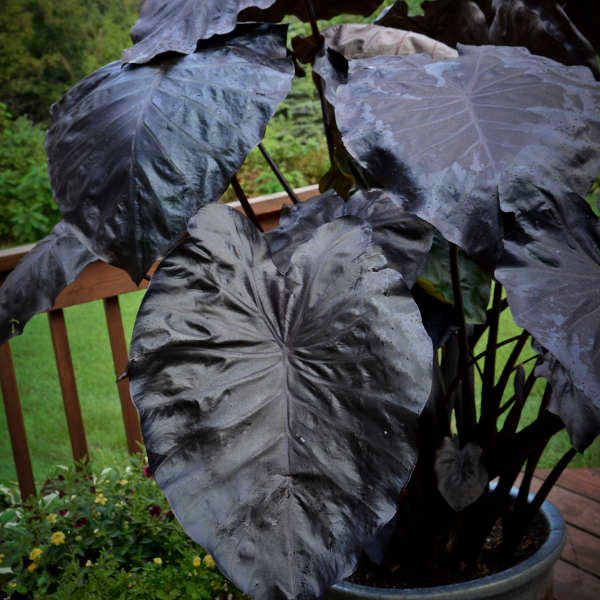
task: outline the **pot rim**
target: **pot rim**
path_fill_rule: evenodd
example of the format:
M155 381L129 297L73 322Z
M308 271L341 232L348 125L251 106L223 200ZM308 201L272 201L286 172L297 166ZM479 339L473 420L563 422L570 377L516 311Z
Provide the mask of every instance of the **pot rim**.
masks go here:
M472 600L480 598L484 588L490 597L514 590L541 576L550 569L560 556L566 540L566 526L560 511L547 499L542 505L539 511L546 521L549 530L547 538L535 553L520 563L494 574L468 581L432 587L408 588L376 588L343 581L334 585L330 591L341 592L346 599L379 600L397 598L425 597L429 600ZM529 494L529 501L533 499L533 494ZM513 488L511 495L519 490Z

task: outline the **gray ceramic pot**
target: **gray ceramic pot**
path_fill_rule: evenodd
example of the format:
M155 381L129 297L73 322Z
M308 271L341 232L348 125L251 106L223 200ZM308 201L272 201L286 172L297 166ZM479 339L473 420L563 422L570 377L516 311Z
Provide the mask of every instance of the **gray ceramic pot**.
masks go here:
M564 521L560 513L550 502L546 501L540 510L548 525L549 531L548 538L536 553L521 563L504 571L472 581L430 588L406 589L395 589L373 588L344 582L334 585L325 596L326 600L491 600L552 600L552 570L555 563L559 558L566 539L566 529Z

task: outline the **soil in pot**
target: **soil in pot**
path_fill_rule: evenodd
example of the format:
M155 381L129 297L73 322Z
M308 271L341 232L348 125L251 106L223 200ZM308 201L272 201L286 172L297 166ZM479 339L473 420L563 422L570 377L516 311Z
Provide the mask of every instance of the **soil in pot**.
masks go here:
M434 566L423 569L422 565L408 561L398 564L390 564L385 561L379 566L363 555L353 575L346 579L352 583L371 587L388 588L413 588L432 587L473 580L496 573L519 563L535 553L548 537L549 529L544 518L539 513L535 518L515 553L509 562L502 559L499 550L502 537L502 529L500 520L496 523L481 552L474 563L469 566L461 565L457 568L452 568L441 561Z

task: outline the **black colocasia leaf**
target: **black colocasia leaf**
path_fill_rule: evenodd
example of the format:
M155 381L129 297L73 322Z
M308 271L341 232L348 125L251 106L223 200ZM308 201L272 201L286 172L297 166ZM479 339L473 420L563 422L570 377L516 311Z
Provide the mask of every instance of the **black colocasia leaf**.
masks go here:
M587 397L597 402L600 392L600 221L583 198L567 190L555 194L542 188L526 188L515 183L515 189L503 202L502 209L515 214L515 224L504 241L504 253L495 274L496 278L504 285L513 317L516 323L529 331L536 340L558 360L570 375L573 385Z
M561 418L569 435L573 447L580 452L584 452L600 433L600 400L587 397L583 392L573 385L571 377L566 369L547 351L534 341L533 346L541 354L542 362L536 367L535 376L543 377L549 381L552 388L552 393L548 407L549 410Z
M128 271L137 284L156 259L163 256L185 233L189 219L203 205L218 200L252 148L262 140L267 123L290 89L294 71L285 49L286 25L242 25L230 36L213 40L196 53L185 56L168 57L144 66L110 63L76 85L51 111L53 124L46 137L49 168L54 195L65 220L79 229L90 247L100 258Z
M555 0L493 0L494 18L490 27L489 43L495 44L527 47L532 53L546 56L567 65L584 65L590 68L596 78L600 80L600 75L594 49L591 44L582 34ZM592 0L588 4L597 4L597 0Z
M282 273L286 273L289 268L291 257L299 245L307 241L313 234L316 228L341 216L356 216L371 225L373 242L382 249L390 267L400 272L408 286L412 287L424 264L432 242L432 228L415 216L404 212L381 190L359 191L353 193L347 203L332 190L302 203L283 208L278 228L267 232L266 236L273 256L273 260Z
M493 267L501 252L504 227L499 206L509 186L512 192L519 193L512 183L518 181L522 188L552 181L561 182L583 196L600 169L600 86L586 67L567 67L544 57L532 55L524 48L480 46L460 46L458 59L435 61L422 54L405 57L379 57L351 61L347 84L338 86L334 100L336 121L346 149L352 155L370 186L383 189L397 199L405 209L433 225L447 240L456 244L485 266Z
M141 306L131 344L129 373L154 476L186 532L213 555L219 567L236 585L256 599L304 599L321 597L329 586L351 573L363 547L372 543L395 514L397 497L408 481L416 460L417 419L431 388L432 347L402 276L388 267L380 250L372 245L370 227L358 219L346 216L317 228L311 238L297 247L285 277L274 266L265 240L245 217L223 205L204 207L190 223L190 237L160 264Z
M16 335L21 334L27 321L36 314L46 311L52 307L56 298L65 287L74 281L85 267L98 259L80 240L73 229L62 221L23 258L5 280L0 290L0 343Z
M484 465L482 448L478 445L470 442L461 450L453 439L446 437L437 451L434 467L438 483L438 489L444 498L454 511L459 512L477 500L489 485L489 477Z
M123 52L123 61L141 64L148 62L158 55L168 52L190 54L194 52L199 41L208 39L214 36L227 34L234 30L240 21L278 22L286 15L295 15L305 21L309 19L304 0L145 0L142 6L139 18L131 30L131 36L135 45ZM377 8L382 0L313 0L317 19L329 19L341 13L368 15Z
M409 16L408 5L402 0L398 0L390 9L381 15L375 22L379 25L417 32L454 47L457 43L470 44L483 44L488 43L488 28L485 14L476 2L469 0L435 0L423 2L422 7L425 15Z

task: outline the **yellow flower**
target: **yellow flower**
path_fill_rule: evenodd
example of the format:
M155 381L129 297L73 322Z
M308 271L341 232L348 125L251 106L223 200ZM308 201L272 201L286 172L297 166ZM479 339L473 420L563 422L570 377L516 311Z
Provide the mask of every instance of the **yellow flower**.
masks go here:
M87 560L85 564L86 567L90 567L94 565L93 564L91 560Z
M33 562L28 566L27 570L29 573L33 573L37 567L37 564L34 562Z
M29 559L32 561L36 561L40 558L44 551L40 548L33 548L29 555Z
M162 565L163 560L159 557L155 557L153 560L154 564L159 565L159 566Z
M61 531L57 531L52 534L50 538L51 543L52 543L58 546L64 544L65 542L65 534Z
M81 535L77 535L75 538L75 541L79 542L82 541L82 537Z
M120 479L118 483L122 486L126 486L128 482L128 481L124 479Z
M215 568L216 564L213 558L210 554L208 554L204 557L203 562L205 566L206 567L210 569Z
M1 565L5 556L3 553L0 553L0 563Z
M8 583L9 586L14 588L15 586L16 588L17 584L15 581L12 581Z
M193 559L193 565L194 567L198 567L201 566L202 562L199 556L195 556Z
M50 523L53 524L55 524L57 520L57 516L55 513L51 513L46 516L46 520Z
M106 504L107 500L107 498L101 493L97 495L95 499L95 503L103 505Z

